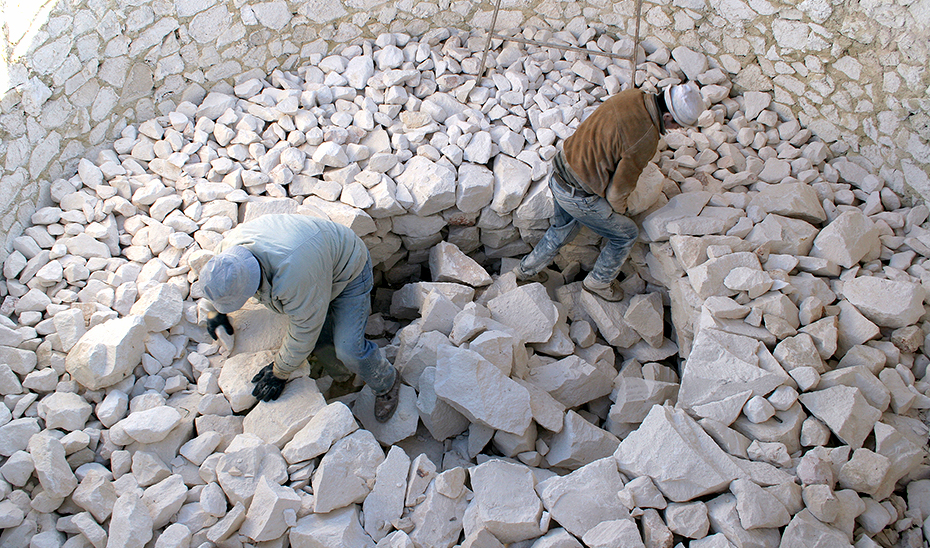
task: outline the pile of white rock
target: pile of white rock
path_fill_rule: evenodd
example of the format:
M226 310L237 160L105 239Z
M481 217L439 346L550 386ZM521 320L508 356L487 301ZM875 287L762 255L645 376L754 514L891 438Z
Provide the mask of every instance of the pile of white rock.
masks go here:
M648 43L635 80L649 90L686 79L698 82L709 107L696 128L668 133L630 202L643 233L625 269L626 300L611 304L581 290L577 277L597 256L599 239L587 230L562 251L545 284L518 284L510 270L546 228L553 208L545 177L556 147L604 98L629 84L628 64L603 56L494 43L487 76L476 82L482 37L441 28L416 39L399 33L316 55L296 73L244 74L234 86L187 98L166 115L126 129L111 149L80 163L76 176L52 184L52 206L39 209L3 265L6 295L0 308L0 476L0 546L31 548L452 547L823 547L926 546L930 501L925 409L930 408L925 309L930 247L926 205L908 206L855 158L835 157L788 113L775 113L768 93L731 94L730 73L700 52ZM197 274L227 230L245 220L276 211L325 217L352 227L369 245L379 280L402 286L376 291L391 309L372 316L369 327L405 380L398 413L385 425L372 420L370 388L327 400L334 379L296 374L278 401L255 403L249 379L274 355L284 319L251 305L231 316L238 336L231 352L210 340L203 327ZM523 37L621 54L632 50L628 38L527 30Z

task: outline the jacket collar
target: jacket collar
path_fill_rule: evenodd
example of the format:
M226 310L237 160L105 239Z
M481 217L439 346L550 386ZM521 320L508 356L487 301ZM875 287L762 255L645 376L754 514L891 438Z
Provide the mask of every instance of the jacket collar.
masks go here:
M644 103L647 110L654 124L660 135L666 134L666 130L663 118L662 118L658 104L658 95L650 93L646 93Z

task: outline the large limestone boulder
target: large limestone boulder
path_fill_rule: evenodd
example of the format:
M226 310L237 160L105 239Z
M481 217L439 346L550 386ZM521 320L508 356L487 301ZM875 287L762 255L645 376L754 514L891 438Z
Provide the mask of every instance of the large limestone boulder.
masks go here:
M74 380L91 390L97 390L111 386L129 376L141 360L144 349L144 342L148 331L144 319L139 316L130 316L123 318L110 320L96 326L87 332L69 352L66 358L66 369Z

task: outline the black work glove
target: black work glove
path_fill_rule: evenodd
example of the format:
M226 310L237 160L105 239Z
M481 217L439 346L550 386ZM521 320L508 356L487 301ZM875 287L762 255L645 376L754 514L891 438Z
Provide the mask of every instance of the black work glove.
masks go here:
M234 330L227 315L215 311L207 312L207 331L211 338L218 341L217 328L224 328L229 335L234 335Z
M254 397L262 401L272 401L277 399L281 394L287 381L276 377L273 372L273 364L269 364L264 367L252 378L252 382L255 383L252 393Z

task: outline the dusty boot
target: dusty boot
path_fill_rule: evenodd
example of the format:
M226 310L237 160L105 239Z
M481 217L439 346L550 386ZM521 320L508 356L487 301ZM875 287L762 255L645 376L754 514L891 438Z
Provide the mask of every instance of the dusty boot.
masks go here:
M613 302L622 301L624 294L619 282L615 279L606 284L592 279L589 275L583 281L583 285L584 289L598 296L607 301Z
M534 282L543 283L548 280L548 274L543 271L531 275L524 272L519 264L513 271L518 282L523 283L529 283Z
M399 400L399 394L401 383L400 373L397 373L394 383L391 388L387 393L375 396L374 407L374 416L377 421L381 423L387 422L393 415L396 410Z

